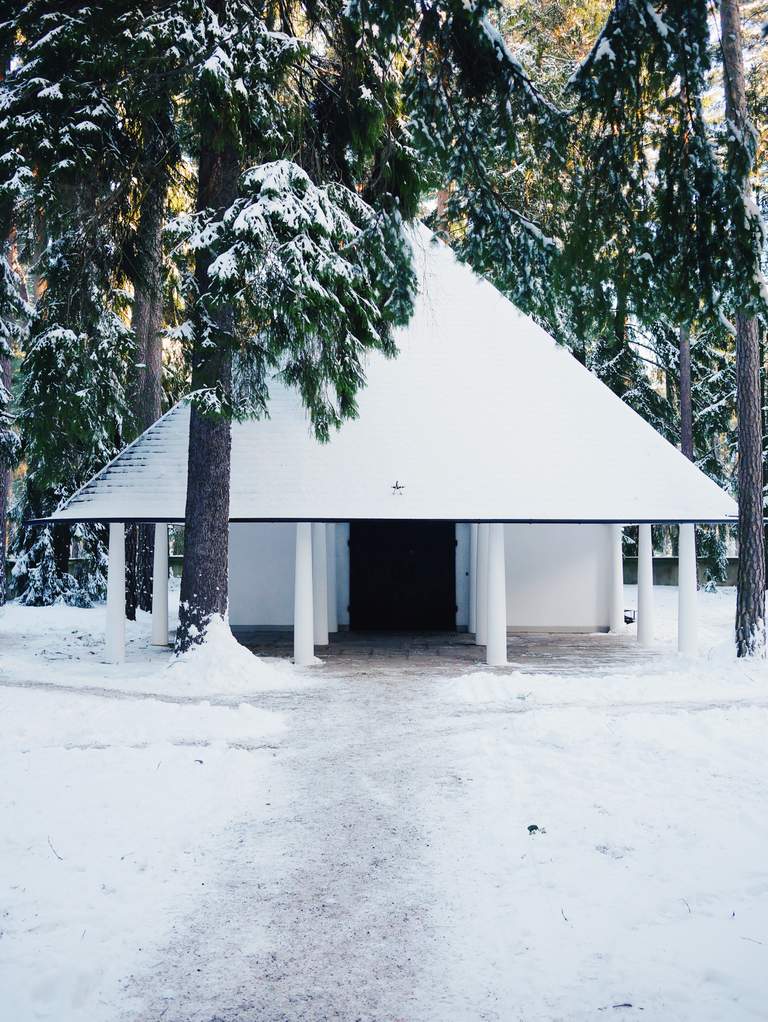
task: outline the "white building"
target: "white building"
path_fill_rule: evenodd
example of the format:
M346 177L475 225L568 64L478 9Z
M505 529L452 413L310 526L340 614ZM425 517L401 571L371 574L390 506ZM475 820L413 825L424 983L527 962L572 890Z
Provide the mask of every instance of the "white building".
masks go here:
M235 632L294 627L296 660L308 660L314 642L323 644L335 629L469 629L487 647L490 664L506 661L506 629L594 631L620 627L622 618L620 526L640 523L639 638L648 643L652 636L650 523L681 524L681 649L695 647L693 522L735 522L736 503L487 282L478 278L423 227L413 237L420 289L412 322L398 334L399 358L370 355L358 416L323 446L315 440L297 394L275 383L266 420L233 425L230 545L230 622ZM179 404L84 487L55 515L55 519L111 522L112 649L120 656L121 526L125 521L180 522L184 519L189 411ZM158 580L167 572L166 529L158 530ZM157 601L156 637L164 642L162 599Z

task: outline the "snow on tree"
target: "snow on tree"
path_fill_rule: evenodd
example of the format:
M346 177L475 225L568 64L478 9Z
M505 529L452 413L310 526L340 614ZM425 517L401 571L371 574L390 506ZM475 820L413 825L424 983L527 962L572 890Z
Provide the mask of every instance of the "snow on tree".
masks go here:
M11 405L11 360L14 350L23 344L31 311L22 297L19 278L11 264L11 251L10 232L6 221L3 233L9 236L0 251L0 606L6 600L6 541L8 506L12 470L19 462L20 444Z
M408 316L412 286L409 252L402 236L402 222L414 216L429 178L430 163L449 141L441 123L447 104L462 97L465 105L488 88L501 115L501 135L511 144L518 119L541 109L544 103L488 19L496 4L445 1L424 9L420 4L384 3L349 4L291 3L257 12L250 3L186 3L150 16L131 37L147 40L187 101L183 115L190 118L197 146L198 200L187 242L191 251L188 340L192 370L193 409L190 422L189 479L179 649L201 639L212 614L225 612L230 416L261 411L266 397L266 371L274 368L299 389L321 438L355 410L355 391L363 383L362 358L367 347L391 350L390 327ZM282 204L291 214L280 219Z
M692 326L736 316L737 403L739 407L740 585L737 644L740 655L764 643L753 638L764 626L764 556L759 364L756 316L765 313L768 294L759 264L765 241L759 214L747 185L755 154L755 137L746 116L738 5L722 4L723 33L722 52L726 83L726 129L722 138L715 137L703 114L703 97L708 87L710 25L708 4L671 1L653 4L632 0L619 0L591 53L574 78L574 87L597 127L604 125L600 161L592 169L603 171L609 153L608 206L616 209L596 236L603 237L612 220L625 225L622 241L623 260L630 268L630 293L636 316L642 320L667 318L679 329L683 368L688 368L687 347ZM694 425L687 400L683 401L683 448L693 448ZM607 200L584 202L587 219ZM632 220L652 228L648 238L633 228ZM648 265L632 274L641 259ZM685 380L684 399L691 384Z
M0 362L8 362L14 353L22 347L25 341L32 312L31 308L22 296L19 277L12 266L10 253L11 243L8 235L0 254ZM14 426L9 383L5 373L0 373L0 465L10 468L17 464L20 450L18 435Z
M33 2L19 7L14 25L17 46L14 61L0 88L0 108L4 145L0 158L0 194L15 192L17 214L27 239L38 298L35 321L22 365L18 420L27 470L19 520L47 516L123 445L126 422L125 379L132 354L130 337L124 321L124 298L118 285L120 253L117 228L125 193L115 185L124 154L125 140L117 108L99 86L99 61L109 64L110 13L99 6L52 12L49 5ZM16 541L15 584L23 602L46 603L62 598L81 603L103 593L104 555L100 530L80 529L74 535L90 555L84 579L75 580L69 571L70 530L67 526L19 528Z
M754 200L750 179L756 152L756 134L749 119L747 103L739 0L722 0L720 7L721 45L723 59L727 147L726 193L730 201L729 244L735 277L730 288L735 309L739 506L739 564L735 629L737 653L740 657L766 654L765 590L766 568L764 514L763 439L761 369L762 361L759 316L764 318L768 304L768 286L762 273L761 260L765 247L766 234L759 209Z
M23 346L32 311L23 294L23 286L16 262L17 244L16 218L19 195L23 188L23 179L16 174L17 166L12 154L4 153L0 171L0 606L6 600L6 546L8 507L12 472L18 461L20 447L11 409L11 378L12 354ZM16 33L12 24L7 21L0 24L0 85L4 82L11 65ZM17 12L18 4L10 4L8 16Z
M416 284L410 264L410 246L397 217L377 213L354 192L338 182L317 187L302 168L288 160L262 164L242 174L239 198L216 220L208 212L179 219L172 229L182 244L195 251L203 247L217 253L209 269L211 284L206 300L214 307L227 302L235 307L240 339L234 355L232 387L229 394L216 388L194 391L190 397L209 413L241 416L267 413L269 374L275 372L300 391L319 437L327 439L331 430L356 412L355 394L364 382L360 354L368 348L395 355L391 327L408 321ZM180 331L187 342L205 347L205 337L198 339L193 329Z
M168 180L184 139L183 178L196 193L193 210L174 220L170 233L184 298L170 317L183 347L192 392L187 533L179 646L201 639L212 614L225 612L230 418L267 414L271 372L297 387L322 439L354 412L367 348L393 354L392 325L407 321L414 290L405 226L429 190L450 184L445 222L460 253L538 320L662 433L688 450L719 482L732 468L732 451L723 439L733 405L732 340L726 324L736 307L728 281L743 251L754 250L755 233L733 233L734 194L723 162L744 156L747 137L715 137L701 110L709 71L707 11L704 2L619 0L567 89L563 61L537 84L514 54L515 19L525 21L522 46L528 55L538 5L474 1L298 0L263 5L241 0L188 0L145 8L126 2L58 10L36 0L10 6L17 58L0 91L0 192L13 190L26 219L33 271L44 292L24 372L21 421L32 465L28 493L43 514L130 434L128 407L135 405L139 429L157 413L158 387L139 365L158 364L157 326L163 314L159 272ZM35 555L22 556L19 571L23 585L41 556L40 580L65 576L64 542L51 533ZM607 4L560 5L564 24L590 25ZM126 328L125 277L133 285L133 314L140 350L135 354ZM47 448L61 415L71 471ZM691 415L686 410L688 345L690 349ZM49 582L38 581L31 592L51 591Z
M124 368L134 353L132 336L115 309L117 297L90 258L91 246L74 226L46 250L42 272L47 286L38 304L36 318L21 371L19 422L28 469L21 518L45 518L120 450L125 440L129 410ZM104 595L106 581L103 530L90 526L76 526L73 534L88 557L88 571L78 580L69 571L70 530L66 527L46 525L19 529L14 582L21 602L38 605L63 600L83 605Z
M478 132L488 143L469 174L448 164L441 182L451 181L450 193L436 224L448 231L458 252L564 344L626 402L721 483L730 484L734 458L726 438L734 405L733 375L724 369L733 355L724 309L724 279L730 271L727 236L729 215L717 130L705 118L702 99L711 82L706 4L621 2L611 5L509 5L500 29L541 70L536 83L552 105L569 111L559 131L546 116L549 147L540 142L540 118L516 136L516 149L494 144L494 132ZM723 577L725 534L701 529L699 539L714 576ZM609 18L595 40L592 33L600 6ZM686 345L691 347L693 365L687 374ZM692 378L691 403L685 400Z

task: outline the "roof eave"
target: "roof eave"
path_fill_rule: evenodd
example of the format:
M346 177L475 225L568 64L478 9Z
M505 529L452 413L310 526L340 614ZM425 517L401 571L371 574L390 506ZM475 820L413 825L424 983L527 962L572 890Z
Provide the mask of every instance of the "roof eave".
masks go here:
M621 525L630 526L643 524L658 525L696 524L703 525L734 525L738 523L737 515L723 516L639 518L631 516L617 517L548 518L466 517L414 517L405 515L400 518L320 517L305 516L299 517L229 517L229 524L319 522L330 523L413 521L433 522L450 521L458 523L552 525ZM80 517L55 517L28 519L22 523L27 526L37 526L51 524L109 524L113 523L150 524L184 524L184 518L159 516L145 517L123 516L117 517L84 516ZM768 518L763 520L768 524Z

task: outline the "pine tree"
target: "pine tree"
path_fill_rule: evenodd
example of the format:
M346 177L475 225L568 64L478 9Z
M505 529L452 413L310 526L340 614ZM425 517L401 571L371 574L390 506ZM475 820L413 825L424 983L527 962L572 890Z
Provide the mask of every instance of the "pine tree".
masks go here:
M422 148L432 152L432 172L437 183L450 186L437 225L451 240L459 255L469 261L476 271L488 276L509 298L556 334L563 325L553 287L553 269L561 244L557 234L557 217L550 217L553 193L564 167L567 115L558 105L558 91L543 74L548 93L535 84L511 52L505 40L511 33L510 18L503 8L487 3L481 20L490 54L498 53L502 81L493 88L493 73L484 59L469 69L467 58L419 67L411 90L418 101L412 129ZM449 21L440 26L439 35L450 35L454 30ZM436 51L439 55L449 45L445 40ZM505 33L492 27L491 15ZM521 34L516 40L526 53ZM500 90L507 97L499 104Z
M133 355L133 340L121 317L114 310L115 299L108 278L111 244L107 242L102 265L93 263L93 244L73 225L46 250L43 272L46 288L37 308L37 315L22 368L19 401L19 421L28 468L22 514L25 519L47 517L82 484L113 457L123 445L129 413L124 368ZM32 526L19 532L14 578L21 603L44 604L60 599L84 605L104 595L105 585L102 531L89 526L76 526L73 538L67 525ZM90 571L79 581L68 570L71 539L76 538L90 559Z
M29 464L20 518L44 517L108 460L124 442L127 417L124 380L134 352L124 321L117 225L123 212L126 189L119 187L118 170L125 164L126 141L117 109L100 83L113 56L107 43L112 33L110 13L100 6L53 12L48 4L32 2L19 7L13 28L17 46L14 62L0 92L5 150L1 163L2 191L15 190L27 222L42 223L45 239L33 273L40 283L36 318L21 370L19 417L24 454ZM20 528L17 538L16 585L23 602L42 603L62 598L84 603L103 591L104 569L103 542L98 529L77 530L75 536L90 554L90 571L79 581L69 572L70 531L69 527Z
M691 335L691 379L693 418L692 422L694 459L699 468L726 490L732 489L735 475L735 454L732 432L735 410L736 387L734 338L730 329L718 319L711 318L696 326ZM727 549L732 530L731 526L701 526L696 529L698 557L704 562L706 580L714 583L726 581L728 568Z
M545 326L623 398L716 478L726 479L733 459L725 436L733 400L732 340L724 324L738 306L731 285L742 244L731 228L734 175L724 174L724 149L703 116L702 98L709 83L707 10L704 2L618 0L592 49L567 82L584 38L608 2L532 4L437 0L429 5L391 0L251 2L247 0L190 0L144 8L125 2L58 10L36 0L11 6L17 59L0 93L0 195L13 189L29 223L42 218L46 240L34 275L42 282L40 311L24 368L20 419L29 454L28 507L51 508L120 443L159 414L160 321L164 316L183 346L192 387L186 548L179 647L202 638L211 615L225 612L230 420L267 412L272 375L298 388L321 439L354 413L367 348L393 354L392 327L409 317L414 284L404 223L415 216L424 193L450 183L441 211L458 251ZM170 230L183 304L163 310L161 291L165 203L182 142L197 200ZM68 542L51 531L19 561L24 586L42 561L30 598L66 579ZM548 49L530 45L533 19L546 20L547 37L567 42L569 58L544 69L535 84L505 41L506 32L541 69ZM47 446L61 422L69 469ZM148 576L150 536L139 542L138 577ZM127 329L126 283L138 352ZM138 580L135 597L148 607L148 588ZM722 544L713 533L712 560L722 562ZM104 552L96 545L95 578Z
M704 98L711 85L708 9L704 2L643 4L632 0L617 2L605 28L574 81L583 102L597 110L626 101L628 114L617 118L614 131L624 153L612 188L619 190L639 172L650 187L650 202L644 215L651 227L650 244L643 238L627 249L647 261L647 273L638 274L639 290L634 315L656 339L652 344L655 357L673 369L668 379L677 386L680 447L720 484L731 485L733 464L726 437L734 408L732 345L728 326L737 293L755 276L752 269L759 242L754 232L741 246L734 234L733 174L729 173L717 132L704 114ZM698 529L700 550L708 557L711 577L724 578L726 530ZM636 120L639 129L632 149L623 144L627 126ZM676 357L671 359L671 341L663 336L671 329L678 339ZM743 161L748 153L739 143L735 159ZM695 358L687 352L691 337L696 337ZM654 154L649 166L646 153Z
M6 160L5 171L0 177L0 606L6 601L6 555L8 508L12 470L18 463L20 447L11 407L11 359L24 345L32 311L27 301L21 274L17 265L16 222L18 202L23 191L23 175L19 175L17 161L12 158ZM15 43L15 32L11 21L0 25L0 87L4 83L11 64ZM16 13L18 5L11 5L8 14Z
M140 205L136 238L135 259L131 268L134 296L131 321L136 340L139 374L134 401L134 421L138 433L146 430L162 413L163 389L162 375L163 279L163 232L168 181L169 148L174 142L167 108L144 122L145 154L151 163L143 181L144 187ZM139 525L137 534L136 595L138 606L145 611L151 611L154 538L154 525Z
M487 207L478 218L472 178L455 173L444 220L458 251L571 350L615 392L720 483L730 487L733 462L727 436L734 404L733 378L728 369L733 350L723 314L729 268L728 215L717 134L704 115L703 98L711 85L706 4L678 3L562 4L533 5L523 1L508 4L501 28L540 71L537 80L552 104L569 109L567 142L546 148L532 131L518 139L517 151L489 146L482 174L491 185ZM700 529L699 539L713 577L725 577L725 530ZM513 207L528 231L513 224L504 207ZM609 15L595 42L593 31L599 14ZM688 373L686 338L692 347Z
M210 616L225 612L230 418L265 412L269 375L276 372L299 389L321 439L355 411L355 394L363 381L362 356L367 347L393 353L391 328L409 316L414 283L402 221L415 216L431 164L446 152L457 121L446 131L441 121L449 103L463 96L465 106L488 85L502 118L498 137L512 145L516 121L546 107L486 16L496 4L443 2L426 11L418 5L378 3L339 5L314 2L262 5L223 2L177 4L172 18L161 12L146 21L141 28L184 96L197 147L198 197L195 215L179 225L179 258L191 260L188 323L183 326L192 364L192 401L184 568L178 649L203 638Z
M669 2L653 6L634 0L619 0L594 46L571 80L589 139L585 161L574 181L574 220L565 257L590 277L594 287L584 289L588 301L591 290L603 298L606 285L616 294L615 317L625 323L628 317L651 328L661 318L676 325L677 330L687 331L701 308L714 303L714 281L719 279L717 232L722 236L718 190L720 178L703 116L701 98L706 87L708 23L706 3Z
M6 600L6 542L11 472L18 462L20 447L11 406L11 359L13 351L23 343L31 311L22 295L18 275L13 266L11 254L13 250L12 235L6 217L4 226L7 239L0 254L0 607Z
M253 21L248 5L209 5L210 18L201 34L195 88L199 145L197 211L187 240L196 255L191 323L193 400L190 433L184 564L178 649L202 638L211 615L226 613L230 416L263 411L267 395L267 368L280 369L285 379L299 387L320 435L354 409L353 393L360 380L359 354L366 346L389 346L388 324L396 320L394 303L382 314L386 304L360 262L383 232L361 230L339 203L352 203L352 196L319 195L306 172L287 160L261 164L240 178L246 159L278 152L286 142L274 129L287 130L285 109L300 98L285 79L288 71L310 53L306 44ZM376 269L388 266L384 250L378 249ZM276 108L280 87L286 88L283 111ZM351 250L346 257L332 246L344 244Z
M150 51L143 61L145 72L137 82L129 73L125 78L128 87L121 87L121 78L117 75L115 85L136 152L130 216L133 228L127 235L124 262L133 293L131 324L135 336L137 353L137 374L132 389L133 420L137 435L148 428L161 416L163 401L163 352L165 256L163 234L167 216L168 191L181 159L171 84L165 74L166 69L157 67ZM129 618L135 616L135 607L151 611L154 539L154 525L128 526L126 537L126 605ZM122 39L120 49L126 52L126 69L145 55L135 52L137 44L134 36L127 47Z
M627 105L613 125L620 145L619 171L610 186L620 192L639 173L652 184L652 201L648 209L652 244L628 248L648 261L648 275L640 273L636 317L648 320L648 308L672 322L682 339L685 360L685 337L696 324L705 337L714 325L735 311L737 342L737 366L740 430L741 580L737 623L737 650L741 656L763 643L761 637L764 605L764 558L762 532L761 438L758 337L755 313L765 309L765 292L758 266L762 240L759 218L748 193L748 179L754 156L754 138L746 119L743 79L734 63L740 60L740 43L733 44L738 26L731 4L721 4L721 13L728 21L730 46L722 45L727 84L740 83L727 97L728 137L723 148L703 116L703 97L709 84L709 10L703 0L696 3L669 2L652 6L635 0L619 0L596 45L574 81L584 103L599 110ZM630 128L648 124L646 145ZM646 167L646 146L657 155L653 168ZM691 409L693 421L685 426L695 435L695 411ZM729 400L727 391L718 400Z
M484 126L472 131L486 142L466 173L461 159L446 169L453 183L446 206L448 231L458 252L562 343L630 405L667 436L673 436L673 411L648 365L656 362L655 353L641 354L635 296L644 292L648 274L644 262L626 257L636 240L651 233L646 220L653 194L641 170L631 180L629 198L602 187L604 176L623 177L627 167L626 154L614 131L597 112L583 106L564 114L573 104L569 79L590 47L598 17L610 10L610 4L547 4L545 8L524 2L507 5L500 27L541 70L538 80L548 104L517 131L513 148ZM632 131L644 133L640 116ZM470 122L479 115L471 109Z
M738 439L739 516L739 565L736 620L736 646L739 657L755 654L765 655L765 556L763 476L763 440L760 337L757 316L768 303L768 291L761 274L759 261L764 235L759 213L753 199L750 184L756 141L747 110L740 8L738 0L721 0L720 11L728 144L728 155L732 226L730 237L734 254L736 317L736 356Z
M648 364L656 365L655 351L642 352L637 296L646 294L649 275L647 261L628 254L648 248L652 232L648 221L653 195L643 166L627 169L647 131L642 110L627 128L621 110L604 112L602 96L573 107L571 76L591 45L597 16L610 10L610 4L565 4L553 2L543 12L540 5L509 3L502 28L542 70L540 78L549 103L548 113L517 133L515 149L496 143L484 148L485 203L477 202L478 183L461 170L461 162L451 170L453 185L447 208L450 233L457 251L551 333L620 396L664 434L672 438L674 412ZM624 124L625 137L618 136L615 120ZM619 178L628 180L624 189L614 187ZM493 134L482 130L482 137L493 140ZM557 111L571 107L568 116Z

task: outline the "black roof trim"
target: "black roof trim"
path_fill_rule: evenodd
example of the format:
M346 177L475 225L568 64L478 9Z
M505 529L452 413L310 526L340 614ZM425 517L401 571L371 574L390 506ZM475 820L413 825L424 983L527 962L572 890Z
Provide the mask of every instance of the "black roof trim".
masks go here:
M704 525L727 524L738 524L738 517L680 519L674 518L652 519L621 518L581 519L460 518L447 517L443 518L411 518L404 516L400 518L319 518L273 517L259 518L253 517L229 519L230 524L319 522L332 523L408 521L439 522L450 521L467 524L583 525L612 524L631 526L642 524L661 525L696 524ZM23 524L29 526L51 524L81 523L104 524L117 523L134 524L184 524L184 518L144 517L98 517L85 516L76 518L45 518L25 520Z

